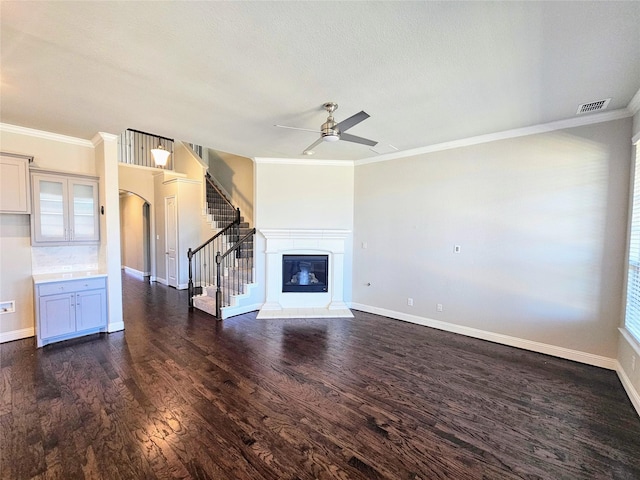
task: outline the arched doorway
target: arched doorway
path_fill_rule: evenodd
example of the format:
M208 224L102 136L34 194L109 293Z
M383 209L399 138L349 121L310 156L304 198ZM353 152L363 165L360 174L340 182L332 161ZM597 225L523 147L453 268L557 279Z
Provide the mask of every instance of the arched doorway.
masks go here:
M126 273L148 281L154 276L155 268L152 264L151 245L151 217L150 204L143 198L134 193L120 190L120 221L121 265Z

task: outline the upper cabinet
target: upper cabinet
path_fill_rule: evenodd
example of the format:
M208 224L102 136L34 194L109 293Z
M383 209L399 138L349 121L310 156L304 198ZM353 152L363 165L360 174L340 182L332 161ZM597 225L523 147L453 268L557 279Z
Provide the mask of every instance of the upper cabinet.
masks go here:
M0 153L0 213L30 214L29 162L32 160L32 157L4 153Z
M94 177L73 176L52 173L32 172L31 176L33 197L33 213L31 217L32 229L32 245L56 245L89 244L99 243L98 180Z

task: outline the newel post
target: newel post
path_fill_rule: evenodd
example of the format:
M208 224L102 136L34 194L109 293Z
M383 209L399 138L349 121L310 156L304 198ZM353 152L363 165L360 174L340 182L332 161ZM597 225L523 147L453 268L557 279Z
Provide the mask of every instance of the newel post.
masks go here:
M222 258L220 252L217 252L215 259L216 265L216 317L221 320L222 293L221 286L221 264Z
M194 289L193 280L192 261L193 253L191 248L189 248L187 254L189 263L188 264L188 286L189 308L193 310L193 303Z

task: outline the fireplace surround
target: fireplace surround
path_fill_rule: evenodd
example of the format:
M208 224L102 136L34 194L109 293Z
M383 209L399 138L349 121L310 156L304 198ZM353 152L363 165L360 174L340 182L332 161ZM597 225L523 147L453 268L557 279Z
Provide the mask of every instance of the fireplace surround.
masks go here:
M259 232L265 237L265 276L266 300L259 313L257 318L304 317L353 317L344 300L344 268L345 242L350 236L350 230L324 229L260 229ZM302 274L303 282L312 283L311 273L319 280L326 277L325 287L315 291L304 290L300 291L284 291L285 276L292 272L284 273L283 258L297 258L298 264L311 259L315 262L319 257L326 257L326 269L317 263L313 268L306 264ZM292 278L297 271L292 273Z

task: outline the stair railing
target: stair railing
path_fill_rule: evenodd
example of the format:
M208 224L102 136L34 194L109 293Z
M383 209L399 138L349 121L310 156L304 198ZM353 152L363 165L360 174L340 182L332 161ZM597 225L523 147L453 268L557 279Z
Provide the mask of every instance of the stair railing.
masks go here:
M254 227L240 239L224 253L217 252L215 259L216 265L216 317L221 319L221 308L231 305L231 296L235 294L239 294L243 293L244 285L253 283L253 259L252 238L256 231ZM223 271L227 274L223 276ZM226 277L226 281L222 280Z
M194 249L189 248L187 254L189 263L188 268L189 279L188 282L189 307L193 307L193 296L203 293L203 289L209 286L217 285L217 280L214 275L214 269L216 254L227 249L228 242L227 237L237 234L237 230L240 220L238 216L235 220L202 244Z
M253 282L253 260L252 237L255 233L255 229L250 230L241 239L241 217L239 208L234 207L220 188L214 183L209 174L206 174L207 210L217 225L224 224L223 228L204 243L194 249L188 249L187 256L189 261L188 268L189 277L188 284L189 307L194 308L194 296L204 293L207 287L216 287L216 316L220 318L221 308L229 305L233 294L242 293L244 284ZM235 251L235 255L230 254Z

